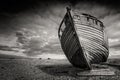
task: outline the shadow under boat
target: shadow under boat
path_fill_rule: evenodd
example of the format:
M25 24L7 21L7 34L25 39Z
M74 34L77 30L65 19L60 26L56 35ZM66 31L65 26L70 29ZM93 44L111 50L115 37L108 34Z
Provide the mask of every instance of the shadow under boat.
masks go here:
M82 76L87 78L89 76L114 76L115 75L114 71L112 71L110 70L108 65L93 64L92 63L92 68L94 69L90 70L87 70L79 68L77 68L71 65L62 65L58 64L60 65L37 65L36 67L46 73L51 75L58 76L66 76L77 77Z
M118 58L112 58L107 60L109 61L102 63L99 64L101 65L106 65L110 67L112 67L116 69L120 70L120 58L116 57ZM119 57L120 57L120 56L119 55Z

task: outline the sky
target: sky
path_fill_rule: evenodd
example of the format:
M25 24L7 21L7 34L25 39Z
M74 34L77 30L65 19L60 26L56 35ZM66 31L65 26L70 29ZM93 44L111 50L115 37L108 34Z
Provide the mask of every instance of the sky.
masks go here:
M100 0L43 0L45 1L37 0L1 0L0 3L0 45L15 46L16 46L16 39L17 41L16 32L19 31L28 31L32 34L30 36L31 42L29 46L30 46L30 50L27 51L23 53L21 53L21 55L32 56L38 56L43 55L49 56L47 55L51 54L55 56L63 54L58 37L58 33L57 33L60 23L64 16L66 12L66 6L70 5L74 11L74 9L78 9L81 12L86 13L92 15L96 17L100 20L102 21L106 28L105 29L106 33L108 37L109 45L110 55L120 55L120 11L119 7L120 9L119 1L107 0L102 1L102 0L98 1Z

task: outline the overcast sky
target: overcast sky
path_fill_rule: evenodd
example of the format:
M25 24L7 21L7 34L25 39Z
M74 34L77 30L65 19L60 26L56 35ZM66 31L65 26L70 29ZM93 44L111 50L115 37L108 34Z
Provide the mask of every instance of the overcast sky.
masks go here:
M32 56L36 55L49 53L52 54L59 54L63 53L60 47L60 43L58 39L58 33L57 33L59 25L64 16L66 12L66 8L64 8L68 5L72 5L72 9L77 9L81 11L82 12L93 15L94 16L101 20L104 24L106 28L106 32L108 36L109 40L110 52L110 54L120 54L120 30L120 7L118 3L120 3L118 1L106 0L102 1L90 0L51 0L45 1L47 0L42 1L38 0L22 0L24 1L18 0L5 0L0 2L0 44L5 45L14 46L16 41L15 32L17 31L24 30L28 30L35 34L31 37L33 37L39 42L34 44L41 49L39 53L30 52L32 53L25 53L25 55Z

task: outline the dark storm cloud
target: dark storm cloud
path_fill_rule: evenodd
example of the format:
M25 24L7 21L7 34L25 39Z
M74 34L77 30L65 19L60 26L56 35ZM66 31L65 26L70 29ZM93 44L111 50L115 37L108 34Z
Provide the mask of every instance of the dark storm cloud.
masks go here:
M21 26L18 27L19 24L21 24L19 19L18 21L19 18L25 16L26 19L26 16L30 16L30 17L34 15L35 14L39 15L39 17L44 18L45 18L45 19L49 17L49 15L54 14L52 15L56 15L56 12L55 14L51 7L53 6L54 7L58 5L59 4L64 4L62 5L66 4L67 1L62 1L58 0L60 1L54 0L50 1L48 0L40 1L42 0L1 0L0 3L0 33L5 33L5 34L9 33L8 34L13 31L17 30L21 28ZM43 24L45 23L40 22ZM28 21L30 21L29 19ZM29 13L26 13L27 12Z
M111 0L103 0L105 1L99 0L1 0L0 3L0 10L1 12L16 13L28 10L37 6L40 6L42 8L47 9L48 6L53 5L60 4L60 3L64 4L68 4L74 7L75 6L79 3L90 3L92 5L97 4L105 6L107 6L114 9L119 10L120 4L119 6L119 1L113 0L115 1Z
M64 5L68 6L66 5L70 5L74 8L78 8L77 7L83 10L84 10L86 11L82 11L85 12L89 13L93 15L93 14L96 15L94 14L96 13L92 13L92 11L97 12L98 16L97 14L96 17L98 17L102 18L111 14L116 14L120 12L118 1L108 0L100 1L102 0L1 0L0 3L0 20L1 24L0 28L2 29L1 32L7 32L5 33L9 32L8 33L13 30L18 29L18 27L16 25L14 26L11 25L11 20L17 17L16 16L16 15L22 13L24 14L24 12L29 11L33 12L32 11L37 13L41 16L45 18L45 17L47 18L52 12L49 7L51 6L55 7L58 4L60 4L64 6ZM100 10L96 10L98 9L94 7L99 7L95 5L99 5L101 7L107 7L107 9L106 9L108 12L105 11L105 12L106 13L102 12L103 14L98 14L98 13L100 13L102 13L98 11ZM44 13L46 13L46 11L49 13L44 15ZM55 14L53 10L54 15L56 15L56 12ZM8 23L9 25L9 26L7 25ZM35 9L38 8L37 10ZM38 11L39 8L39 13ZM16 22L12 23L13 24Z

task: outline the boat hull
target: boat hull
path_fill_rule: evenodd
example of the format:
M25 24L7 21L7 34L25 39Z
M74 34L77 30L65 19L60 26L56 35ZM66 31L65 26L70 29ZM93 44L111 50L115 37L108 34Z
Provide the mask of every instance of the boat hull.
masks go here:
M72 64L76 67L82 68L85 69L91 69L91 63L96 63L105 62L107 59L109 52L108 48L107 39L105 35L103 23L98 20L95 18L85 14L75 14L71 15L70 11L67 11L67 12L59 28L58 33L59 39L60 37L61 46L66 56L70 62ZM90 23L90 19L94 20L92 21L94 22ZM82 20L83 18L83 22Z

